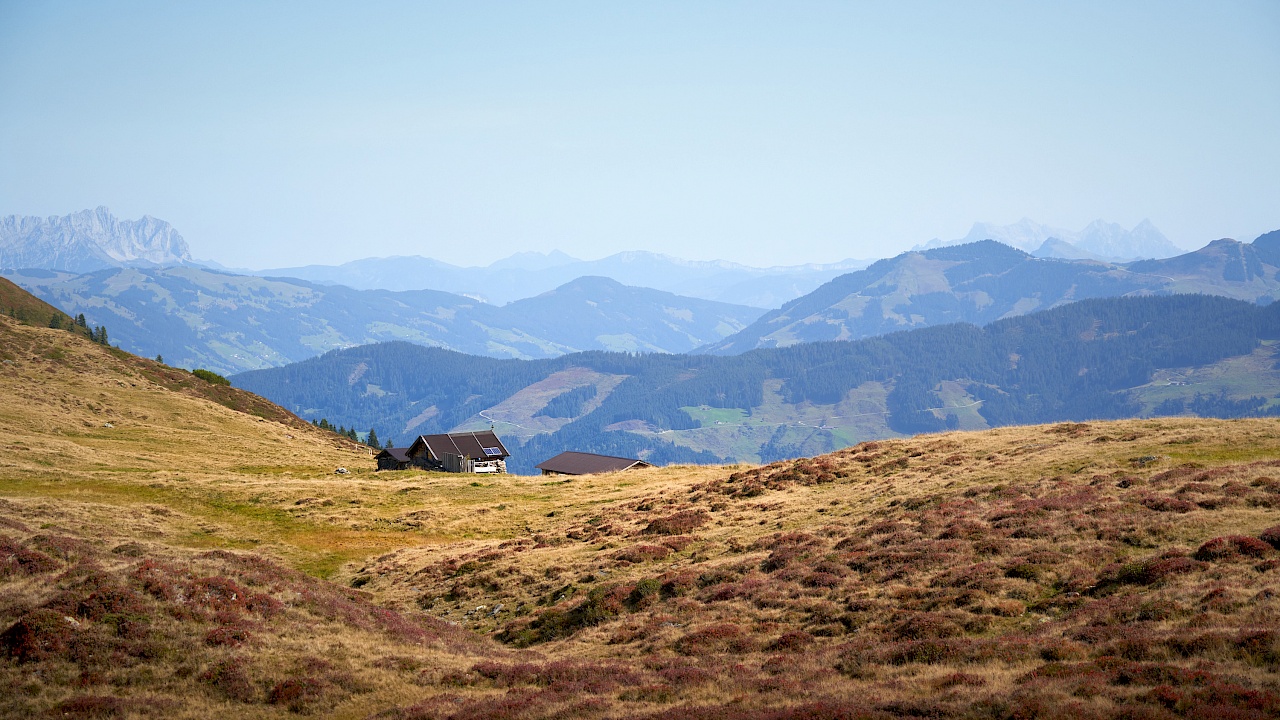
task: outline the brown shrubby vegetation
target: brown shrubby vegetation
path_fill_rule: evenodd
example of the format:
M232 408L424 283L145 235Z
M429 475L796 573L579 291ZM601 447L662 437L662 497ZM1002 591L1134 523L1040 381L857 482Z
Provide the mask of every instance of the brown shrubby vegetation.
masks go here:
M1275 462L1262 453L1236 461L1178 437L1187 424L1133 423L1071 425L871 443L822 458L736 471L688 484L679 513L647 515L661 508L648 501L625 506L632 518L597 505L591 512L642 539L671 517L708 517L699 527L682 529L689 542L671 553L642 542L613 550L585 545L532 548L525 567L537 567L539 553L555 554L557 566L589 567L603 555L620 575L591 575L571 592L527 603L532 613L496 623L495 638L519 647L598 657L602 663L628 658L635 688L616 694L615 712L648 717L634 705L670 703L652 717L697 717L742 692L755 701L719 711L717 717L902 716L1267 717L1275 713L1280 681L1275 626L1280 617L1277 535L1270 510ZM522 589L497 581L486 597L520 603ZM536 693L526 697L528 715L553 714ZM654 658L681 657L697 665L661 667ZM671 681L682 675L698 678L690 688ZM1176 442L1182 461L1168 455L1169 442ZM877 698L850 705L844 697ZM1153 445L1165 454L1138 451Z
M15 399L0 411L0 715L77 717L686 718L1269 718L1280 711L1280 422L1178 419L1027 427L868 442L827 456L755 467L663 468L561 481L519 477L469 478L417 472L373 474L371 460L304 424L253 415L252 402L170 388L142 364L58 331L18 327L0 317L0 389Z

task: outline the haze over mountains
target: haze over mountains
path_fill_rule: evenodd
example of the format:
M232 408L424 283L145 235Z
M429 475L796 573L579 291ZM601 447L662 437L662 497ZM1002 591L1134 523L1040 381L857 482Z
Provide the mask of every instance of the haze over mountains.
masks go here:
M837 263L756 268L725 261L690 261L650 252L628 251L592 261L578 260L562 253L522 253L493 262L488 267L461 267L421 256L362 259L336 266L317 265L254 271L256 275L296 277L324 284L340 284L359 289L414 290L427 288L462 294L498 305L543 293L581 276L606 276L626 285L648 287L685 296L763 308L773 307L806 293L840 274L867 266L868 261L848 259Z
M1025 217L1016 223L1002 226L985 222L976 222L964 237L948 241L936 239L912 249L923 250L991 239L1040 257L1068 259L1095 259L1122 262L1140 259L1159 259L1181 254L1186 251L1172 243L1146 218L1129 231L1118 224L1098 219L1079 231L1070 231L1041 224Z

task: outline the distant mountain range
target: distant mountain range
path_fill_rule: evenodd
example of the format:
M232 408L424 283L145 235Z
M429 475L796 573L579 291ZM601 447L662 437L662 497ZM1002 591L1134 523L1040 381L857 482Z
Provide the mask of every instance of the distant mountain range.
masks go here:
M146 356L162 355L170 364L211 369L223 373L283 365L336 349L388 340L402 340L492 357L541 358L592 349L623 351L679 353L732 334L756 318L764 310L685 297L651 289L628 287L607 278L581 277L549 292L499 307L445 292L362 290L285 278L241 276L194 267L162 268L115 268L78 275L42 270L7 272L6 277L71 315L84 313L91 325L107 325L112 339L128 350Z
M274 271L312 276L312 280L269 275L239 275L193 266L185 241L166 223L150 218L122 222L103 208L59 218L8 218L2 221L6 263L64 269L11 269L6 276L69 314L84 313L91 324L106 326L121 346L145 355L162 354L170 363L227 373L284 365L334 349L398 339L488 357L545 358L587 350L724 354L828 340L855 340L895 331L958 322L982 324L1088 298L1140 294L1204 293L1264 303L1280 297L1280 243L1274 233L1249 244L1220 239L1193 253L1123 264L1095 260L1082 246L1106 253L1161 247L1163 236L1145 221L1131 231L1100 221L1073 235L1080 247L1051 235L1053 230L1026 220L1014 226L975 225L970 236L996 235L1003 243L987 239L905 253L852 272L844 271L858 262L762 269L721 262L691 262L645 252L620 253L598 261L579 261L561 253L521 253L480 268L461 268L422 257L368 259L335 267L315 266ZM467 295L435 289L353 289L338 280L359 285L409 287L430 284L477 291ZM776 310L710 300L707 296L769 298ZM477 299L514 298L556 281L555 287L499 306ZM70 269L100 265L107 266L77 276ZM685 296L652 287L687 289Z
M772 308L810 291L838 275L867 266L868 261L846 260L838 263L756 268L723 261L689 261L655 253L631 251L592 261L578 260L562 253L521 253L495 262L487 267L461 267L419 256L362 259L335 266L316 265L251 271L254 275L294 277L324 284L338 284L360 289L418 290L427 288L461 294L498 305L543 293L581 276L606 276L626 285L652 288L687 296L755 307Z
M387 343L336 351L293 365L235 375L231 381L302 415L362 429L374 427L379 437L405 443L417 434L486 428L493 424L514 452L508 467L530 474L534 464L566 449L643 458L653 462L769 461L830 451L870 439L952 428L968 429L1059 421L1184 414L1223 417L1280 414L1280 372L1277 368L1280 308L1203 295L1090 299L1046 311L997 321L981 328L962 322L851 342L810 343L731 356L584 353L533 361L486 359L402 343Z
M186 265L193 262L186 242L169 223L147 216L135 221L116 219L105 206L60 217L55 216L47 218L10 216L0 218L0 268L37 268L82 273L108 268L134 266L148 267Z
M810 293L764 315L741 332L700 349L699 353L734 354L754 349L828 340L854 340L895 331L954 322L984 323L1089 298L1141 294L1202 293L1264 303L1280 298L1280 233L1268 233L1249 245L1226 239L1216 241L1197 251L1166 259L1142 261L1125 265L1040 258L992 240L911 252L874 263L866 269L838 277Z
M1140 259L1167 258L1186 252L1172 243L1147 219L1128 231L1118 224L1097 219L1080 231L1071 231L1047 226L1025 218L1016 223L1002 226L989 223L976 222L966 236L951 241L933 240L912 250L922 250L977 242L990 239L1041 257L1068 259L1087 258L1122 262Z

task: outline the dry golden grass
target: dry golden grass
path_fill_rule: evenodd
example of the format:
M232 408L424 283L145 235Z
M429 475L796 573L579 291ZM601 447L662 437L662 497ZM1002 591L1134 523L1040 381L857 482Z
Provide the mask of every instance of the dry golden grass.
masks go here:
M0 709L9 716L278 716L297 712L345 717L852 717L1177 716L1270 717L1280 711L1280 552L1257 538L1280 523L1280 422L1179 419L1023 427L868 443L824 457L762 467L672 467L577 478L462 476L417 472L375 473L368 451L235 394L211 395L167 370L58 332L0 320L0 523L9 564L0 569L0 631L53 609L76 622L41 628L72 638L46 657L23 657L11 632L0 674ZM211 577L233 582L260 605L223 607L192 589Z

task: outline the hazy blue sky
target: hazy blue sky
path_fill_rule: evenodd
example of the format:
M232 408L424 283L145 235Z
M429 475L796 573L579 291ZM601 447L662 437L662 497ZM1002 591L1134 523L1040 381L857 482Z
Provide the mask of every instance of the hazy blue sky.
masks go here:
M520 250L560 250L589 259L631 248L756 264L789 264L889 255L935 237L962 237L975 219L1008 224L1024 216L1074 230L1099 217L1130 227L1147 216L1176 243L1191 248L1223 235L1246 239L1280 226L1280 2L794 2L248 2L45 2L0 0L0 214L52 215L105 204L123 218L149 214L173 222L199 257L252 267L343 261L372 255L421 254L463 264L482 264Z

